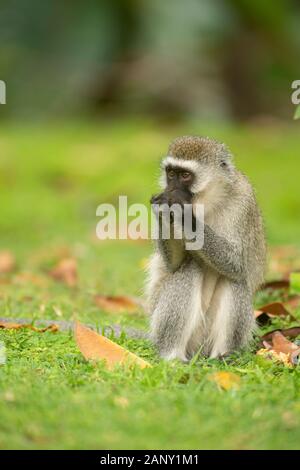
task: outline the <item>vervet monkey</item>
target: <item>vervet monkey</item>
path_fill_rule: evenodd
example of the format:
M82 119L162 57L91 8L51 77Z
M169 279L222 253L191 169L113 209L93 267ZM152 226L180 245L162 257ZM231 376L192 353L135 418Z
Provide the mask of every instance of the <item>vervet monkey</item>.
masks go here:
M176 139L170 144L167 156L163 159L161 183L164 192L153 197L150 202L159 206L163 204L192 204L193 210L200 202L204 207L204 222L202 226L204 237L203 248L196 250L188 250L184 239L175 239L174 234L168 239L159 236L155 253L150 262L147 289L148 307L151 317L151 337L162 357L168 360L175 359L186 361L198 352L208 357L216 358L245 347L251 338L255 325L252 303L253 294L263 281L266 250L263 224L252 186L244 175L235 168L231 155L225 145L208 138L192 136L184 136ZM176 223L171 219L171 224Z

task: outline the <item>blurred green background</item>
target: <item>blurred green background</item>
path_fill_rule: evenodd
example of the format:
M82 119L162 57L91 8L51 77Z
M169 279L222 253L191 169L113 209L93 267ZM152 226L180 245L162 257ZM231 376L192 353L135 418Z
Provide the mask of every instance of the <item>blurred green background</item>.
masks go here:
M95 228L95 208L102 202L116 202L117 194L128 194L130 202L147 202L151 193L156 190L157 165L171 138L184 133L205 134L225 141L235 154L238 166L247 173L256 187L265 218L270 243L298 242L299 237L298 140L299 124L292 119L295 107L291 102L291 83L300 76L299 2L288 0L267 1L253 0L168 0L164 2L139 0L95 0L64 2L52 0L11 0L0 5L0 79L7 83L7 104L0 106L0 147L2 219L0 223L2 244L26 245L50 240L54 237L81 237Z

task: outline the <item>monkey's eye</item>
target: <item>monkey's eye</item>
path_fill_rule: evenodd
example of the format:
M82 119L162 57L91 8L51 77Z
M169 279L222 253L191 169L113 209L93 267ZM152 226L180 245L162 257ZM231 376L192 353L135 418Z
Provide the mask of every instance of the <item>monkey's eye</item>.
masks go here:
M191 175L189 172L185 172L181 173L181 175L182 179L186 181L190 179Z
M167 174L170 179L171 177L171 179L175 176L175 172L172 170L168 170Z

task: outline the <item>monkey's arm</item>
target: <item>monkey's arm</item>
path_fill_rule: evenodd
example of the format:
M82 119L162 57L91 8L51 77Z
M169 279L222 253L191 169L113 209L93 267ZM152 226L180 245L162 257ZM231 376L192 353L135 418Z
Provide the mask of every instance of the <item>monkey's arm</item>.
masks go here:
M173 235L174 226L171 226L171 235L169 239L164 239L162 236L162 225L160 225L164 223L161 219L159 222L159 238L157 241L157 247L164 260L166 266L168 271L175 272L182 264L186 256L185 244L183 239L175 239Z
M182 222L181 217L178 219L167 211L157 212L154 210L157 219L158 227L158 233L157 248L163 259L167 270L173 273L180 268L187 254L185 247L185 243L183 239L182 226ZM173 204L183 203L183 201L165 192L152 197L151 204L155 204L160 208L166 205L166 209L170 207ZM175 233L180 234L180 237L175 237ZM167 233L167 237L163 235Z
M230 242L223 237L217 234L206 224L204 224L204 242L203 247L199 250L189 250L190 255L195 259L204 261L211 267L223 275L235 281L245 281L247 278L246 267L243 255L242 243L238 244L239 243Z

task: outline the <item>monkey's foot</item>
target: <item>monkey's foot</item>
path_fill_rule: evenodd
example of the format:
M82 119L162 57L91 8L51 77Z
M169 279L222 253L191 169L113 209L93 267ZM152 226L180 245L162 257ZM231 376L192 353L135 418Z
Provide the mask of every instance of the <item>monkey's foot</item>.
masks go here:
M176 359L186 363L189 362L187 357L186 356L183 352L176 350L174 350L167 353L161 353L162 360L163 359L167 361L176 360Z

